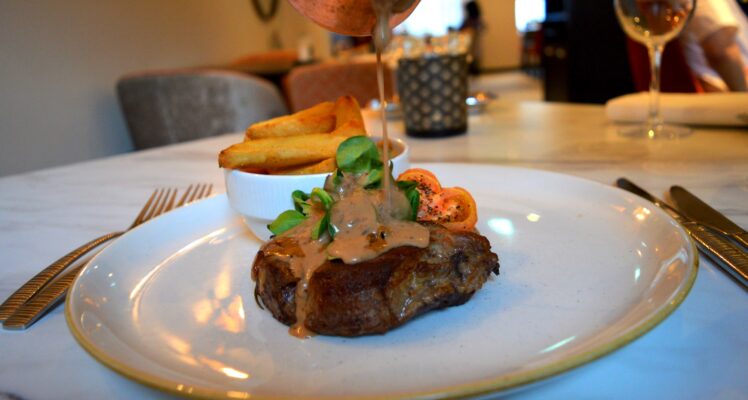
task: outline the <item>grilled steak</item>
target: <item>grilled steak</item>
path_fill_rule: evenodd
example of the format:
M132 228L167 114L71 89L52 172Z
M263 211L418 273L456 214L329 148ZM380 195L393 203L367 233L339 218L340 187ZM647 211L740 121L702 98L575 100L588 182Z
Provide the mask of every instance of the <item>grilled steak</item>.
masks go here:
M354 336L386 332L425 312L465 303L486 281L491 272L499 273L498 256L490 251L489 241L478 233L452 232L437 224L423 223L430 230L430 244L425 248L406 246L393 249L369 261L348 265L339 260L328 260L314 272L308 284L305 327L317 333L327 335ZM286 258L274 254L295 254L293 238L280 237L264 246L258 253L252 268L252 277L256 282L255 295L277 320L288 325L296 323L296 288L299 278L295 277Z

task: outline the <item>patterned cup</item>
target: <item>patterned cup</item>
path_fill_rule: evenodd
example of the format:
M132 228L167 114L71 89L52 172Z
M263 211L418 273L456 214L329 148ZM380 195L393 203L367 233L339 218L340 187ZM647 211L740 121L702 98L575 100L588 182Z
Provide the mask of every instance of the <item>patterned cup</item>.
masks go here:
M399 60L399 65L397 73L397 83L404 119L407 134L415 137L443 137L465 133L467 129L467 108L465 100L467 96L468 86L468 66L465 54L459 55L435 55L412 59L403 58Z

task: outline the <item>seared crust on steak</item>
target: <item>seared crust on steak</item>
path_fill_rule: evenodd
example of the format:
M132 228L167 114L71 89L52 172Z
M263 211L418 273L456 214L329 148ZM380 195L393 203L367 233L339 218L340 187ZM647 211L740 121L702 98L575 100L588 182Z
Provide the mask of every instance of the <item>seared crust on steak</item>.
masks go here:
M432 310L463 304L480 288L492 272L499 274L498 256L490 251L490 244L484 236L470 232L452 232L438 224L422 223L430 230L430 244L422 249L410 246L395 248L369 261L348 265L339 260L328 260L316 270L308 284L305 327L317 333L327 335L354 336L386 332L419 315ZM255 295L277 320L288 325L296 323L295 292L299 278L294 277L287 259L277 256L279 249L286 250L286 254L295 252L293 238L281 237L265 245L258 253L253 265L252 276L256 282Z

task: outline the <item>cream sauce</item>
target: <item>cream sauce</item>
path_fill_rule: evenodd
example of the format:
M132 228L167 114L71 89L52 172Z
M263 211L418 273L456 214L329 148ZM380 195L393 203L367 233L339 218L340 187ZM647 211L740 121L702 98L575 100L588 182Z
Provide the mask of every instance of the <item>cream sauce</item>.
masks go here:
M428 229L414 222L399 220L398 216L402 218L402 210L409 211L409 205L403 193L398 190L390 190L392 203L391 208L385 208L382 200L383 191L370 191L362 189L357 189L340 198L332 208L330 221L338 231L332 243L328 246L327 251L330 258L338 258L348 265L372 259L385 252L396 247L406 246L427 247L429 240L429 233Z
M325 249L329 241L328 235L324 235L316 240L312 239L312 230L317 221L323 216L319 212L296 227L282 234L283 237L293 238L297 246L283 254L273 254L286 259L294 276L299 279L295 292L295 309L296 323L288 330L291 335L301 338L311 337L315 334L304 326L308 309L307 304L308 285L313 274L325 261L327 257Z

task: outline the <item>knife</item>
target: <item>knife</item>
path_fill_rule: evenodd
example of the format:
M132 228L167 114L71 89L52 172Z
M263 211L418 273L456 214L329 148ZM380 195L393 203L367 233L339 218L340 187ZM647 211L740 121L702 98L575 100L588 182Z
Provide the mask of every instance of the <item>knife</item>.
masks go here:
M747 232L722 214L682 187L680 186L672 186L669 192L670 196L675 203L675 207L679 210L686 216L723 234L728 236L747 248L748 248L748 232Z
M619 178L616 182L616 186L635 194L648 200L664 210L683 226L696 243L699 249L711 260L729 273L746 288L748 288L748 255L729 240L685 216L672 207L625 178Z

